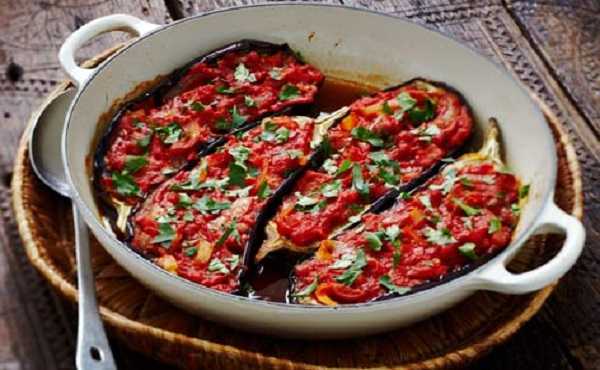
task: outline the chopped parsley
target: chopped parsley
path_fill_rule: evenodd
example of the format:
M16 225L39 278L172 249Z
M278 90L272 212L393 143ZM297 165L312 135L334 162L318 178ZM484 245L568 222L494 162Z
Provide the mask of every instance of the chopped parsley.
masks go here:
M214 214L218 213L222 210L229 209L231 205L229 202L219 202L205 195L199 199L193 204L193 208L199 211L204 214Z
M256 102L255 101L251 96L245 95L244 98L244 104L248 107L254 107L256 106Z
M184 250L184 254L188 257L192 257L196 255L197 253L197 247L189 247Z
M528 196L530 188L530 185L526 184L528 185L522 185L519 189L519 190L518 194L520 199L522 199Z
M274 67L269 72L269 76L274 80L281 80L282 78L282 74L283 70L282 68Z
M433 211L433 206L432 208L431 200L429 195L423 195L418 198L419 200L427 210Z
M358 164L354 164L352 167L352 184L356 191L363 196L368 196L369 194L369 188L367 182L366 184L363 178L361 166Z
M468 242L458 247L458 251L465 257L471 260L476 260L478 257L475 251L476 246L473 242Z
M338 169L334 159L329 158L327 159L326 159L322 166L328 174L332 175L336 173Z
M125 170L127 173L132 174L136 172L143 167L148 163L148 161L146 157L142 155L138 156L133 155L129 155L126 157L125 166Z
M239 242L240 236L237 230L237 221L234 219L230 225L226 228L221 236L217 241L215 244L217 246L221 246L232 234Z
M172 144L177 142L181 137L183 133L183 130L179 124L174 122L166 126L161 126L154 129L157 134L163 143L168 144Z
M173 240L174 240L176 236L176 232L174 228L167 222L159 222L159 226L158 228L159 234L151 241L154 243L169 243Z
M365 236L365 240L366 240L369 247L374 251L380 251L382 247L383 244L378 234L379 233L367 233Z
M234 78L239 82L256 82L256 76L248 70L248 68L242 63L240 63L236 68L234 72Z
M312 283L307 286L299 292L297 293L292 294L292 297L299 298L310 296L316 289L318 285L318 277L315 277Z
M403 111L407 111L411 109L416 105L417 101L413 98L412 98L410 94L406 92L402 92L396 97L396 101L397 99L399 105Z
M189 105L189 106L193 111L200 112L204 110L205 108L203 104L197 101L192 101Z
M218 86L216 89L217 92L221 94L225 94L228 95L232 94L235 92L234 89L231 88L227 86Z
M298 192L296 192L295 195L297 197L297 201L295 205L296 210L304 211L311 210L311 208L319 203L319 199L306 196L305 196Z
M237 106L234 106L230 111L230 112L232 116L232 124L233 128L235 128L239 127L245 123L247 119L245 116L240 115L237 109Z
M424 229L424 234L429 242L433 244L445 245L454 243L456 241L449 230L446 228L438 229L434 229L430 227Z
M300 96L300 90L295 85L289 84L285 84L279 94L279 100L289 100L294 99Z
M453 198L452 200L454 204L461 208L463 211L467 216L472 216L480 214L480 210L476 208L470 206L465 203L461 200L456 198Z
M330 264L329 269L345 269L351 266L354 261L355 261L356 257L354 254L350 253L345 253L331 265Z
M341 181L339 180L334 180L333 182L325 184L321 187L321 191L323 195L324 196L329 198L333 197L334 198L338 196L340 192L341 188Z
M392 115L394 113L392 109L389 105L387 100L383 102L382 109L382 110L384 114L388 115Z
M488 228L488 232L489 234L493 234L501 229L502 224L499 218L493 217L495 218L490 219Z
M118 193L124 196L138 196L140 192L140 188L139 187L131 175L127 173L121 173L113 172L111 178L114 185Z
M383 147L384 143L383 139L376 134L370 130L364 127L359 126L352 129L351 134L354 138L361 141L366 142L375 147Z
M435 115L435 111L436 107L434 102L429 99L425 100L425 106L422 108L417 107L416 105L408 111L409 118L413 123L418 124L433 119Z
M235 270L235 268L239 265L240 261L240 256L237 254L233 254L232 256L226 259L226 261L229 265L231 270Z
M191 198L188 194L184 193L179 193L178 196L178 201L177 205L182 208L189 208L191 207L193 203Z
M213 258L210 262L208 266L208 271L213 272L219 272L225 274L227 274L231 272L229 270L222 261L218 258Z
M396 285L392 283L391 278L387 275L383 275L385 276L380 277L379 282L382 286L386 288L390 293L394 293L396 294L403 295L409 292L412 289L409 287L401 287Z
M357 253L354 261L350 267L345 271L341 274L336 277L336 281L346 285L351 286L361 273L362 273L363 269L367 264L365 253L362 249L359 249Z
M353 164L350 160L346 159L344 159L337 170L336 175L337 176L345 172L351 168Z
M150 144L152 138L152 134L151 133L147 135L146 135L141 138L136 142L137 146L143 149L147 148Z
M266 180L262 180L262 181L259 185L257 191L257 196L261 199L265 199L271 194L271 190Z

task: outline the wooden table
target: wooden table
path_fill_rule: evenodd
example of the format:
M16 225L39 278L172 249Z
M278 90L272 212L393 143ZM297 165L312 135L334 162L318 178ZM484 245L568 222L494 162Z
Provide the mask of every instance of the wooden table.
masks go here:
M600 169L600 1L594 0L496 1L402 0L388 1L366 0L328 0L326 2L366 8L398 15L450 35L481 51L509 70L546 103L558 117L573 141L582 167L585 197L585 223L589 238L582 257L538 315L509 341L473 366L482 369L600 369ZM0 4L0 94L0 328L0 369L73 369L76 319L74 308L59 299L28 263L22 251L11 210L9 185L16 146L29 113L55 85L65 77L58 64L56 56L59 46L68 34L89 20L112 13L129 13L157 23L166 23L187 16L224 7L267 2L252 0L171 1L167 0L72 0L36 1L2 0ZM151 361L126 349L118 343L112 343L121 369L158 368ZM99 38L81 52L82 58L91 56L125 38L122 34L110 34Z

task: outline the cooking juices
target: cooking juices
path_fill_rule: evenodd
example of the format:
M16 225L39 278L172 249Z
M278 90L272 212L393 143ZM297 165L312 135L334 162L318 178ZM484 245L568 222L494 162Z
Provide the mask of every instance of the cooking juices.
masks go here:
M463 148L474 130L471 112L459 93L442 83L417 79L380 92L352 83L327 78L285 46L245 40L210 53L169 76L154 89L124 106L115 116L96 153L94 179L99 198L117 209L116 215L107 212L125 243L169 272L212 289L266 300L325 305L362 302L410 292L426 283L441 281L450 273L490 256L508 245L519 215L519 180L505 172L499 161L497 142L481 152L461 157L460 161L439 169ZM290 108L308 104L307 112L338 111L318 118L290 115Z

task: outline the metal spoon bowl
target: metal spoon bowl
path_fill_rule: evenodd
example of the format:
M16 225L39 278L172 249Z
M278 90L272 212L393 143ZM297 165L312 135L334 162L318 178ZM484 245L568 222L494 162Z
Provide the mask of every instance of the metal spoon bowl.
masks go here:
M73 213L77 261L78 289L78 312L79 316L76 361L77 368L81 370L106 370L117 369L114 360L99 314L95 293L94 278L91 265L88 230L79 213L78 209L73 202ZM32 167L39 179L53 190L66 197L70 197L71 191L66 177L61 154L61 143L66 114L77 90L71 88L56 96L33 118L33 125L30 129L29 156Z

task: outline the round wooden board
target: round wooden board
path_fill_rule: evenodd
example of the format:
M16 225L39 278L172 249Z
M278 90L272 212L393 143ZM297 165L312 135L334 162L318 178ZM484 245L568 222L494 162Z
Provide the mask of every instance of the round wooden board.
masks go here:
M533 294L514 296L480 291L451 309L430 319L396 331L371 337L332 341L287 340L246 333L212 323L187 313L158 298L135 280L114 261L96 241L92 240L93 264L102 316L111 334L133 349L164 362L183 368L272 369L358 368L398 368L427 369L457 367L472 361L506 340L537 312L556 286L550 286ZM75 256L70 202L51 191L36 178L30 167L27 150L27 134L20 142L12 183L13 204L21 237L30 261L62 296L73 302L78 298L75 280ZM581 219L583 202L580 171L575 152L568 138L548 108L540 102L541 107L554 134L559 161L555 201L561 208ZM528 242L509 266L516 271L523 271L542 263L560 247L562 238L537 236ZM93 65L106 58L114 49L86 63ZM66 82L57 87L51 96L66 88L70 84Z

